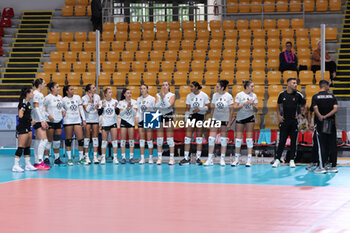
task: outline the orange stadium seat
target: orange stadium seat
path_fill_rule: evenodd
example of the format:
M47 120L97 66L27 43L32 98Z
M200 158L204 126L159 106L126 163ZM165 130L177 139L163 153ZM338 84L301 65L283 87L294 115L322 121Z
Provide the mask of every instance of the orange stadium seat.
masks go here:
M49 32L48 35L48 43L51 44L55 44L60 41L60 33L58 32Z

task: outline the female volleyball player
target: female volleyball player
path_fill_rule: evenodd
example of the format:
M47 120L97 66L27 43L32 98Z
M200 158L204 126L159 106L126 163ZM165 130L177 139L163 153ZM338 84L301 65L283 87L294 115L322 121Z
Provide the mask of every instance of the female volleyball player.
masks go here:
M30 101L33 97L33 92L31 88L23 88L20 95L18 107L18 117L19 123L16 129L18 136L18 147L15 153L15 158L14 165L12 169L13 172L23 172L24 170L19 164L21 155L24 153L25 161L25 170L32 171L38 170L32 165L30 161L30 147L32 139L32 133L31 126L32 122L31 113L32 109Z
M129 142L129 149L130 153L129 162L130 164L134 164L134 158L133 160L134 150L134 136L135 118L137 111L137 102L133 99L131 99L131 90L125 88L122 92L122 95L117 107L118 107L120 111L121 123L120 125L121 129L121 148L122 158L121 163L124 164L126 163L126 157L125 153L126 149L126 138L128 134Z
M254 87L254 83L251 81L243 81L243 85L245 90L238 93L235 98L234 108L237 112L236 123L236 128L235 135L236 133L235 146L235 159L231 165L231 166L235 166L239 165L239 159L241 151L241 146L243 138L243 131L246 127L246 141L248 153L248 158L246 163L246 167L251 167L251 161L253 146L253 138L255 119L254 113L258 111L257 104L258 103L257 96L253 93Z
M173 116L173 109L175 102L175 94L170 92L170 84L168 81L164 81L160 93L157 93L156 100L156 107L159 111L161 115L161 128L157 130L157 146L158 156L157 165L161 165L162 161L162 149L164 137L164 133L163 122L164 121L168 123L173 120L172 114ZM174 165L175 161L174 157L175 145L173 135L173 127L166 127L167 143L170 150L170 156L169 165Z
M221 147L221 151L220 166L225 166L226 165L225 161L225 157L227 148L227 141L228 143L227 132L228 128L232 126L233 110L233 99L232 95L225 91L229 83L227 80L220 80L216 85L216 93L213 95L212 102L211 118L217 121L221 121L221 128L210 128L209 141L208 139L209 145L209 151L208 160L203 164L207 166L214 164L213 159L213 154L215 145L215 141L218 130L220 129L221 136L220 141Z
M35 130L35 134L36 142L34 148L35 158L35 162L34 166L40 170L47 170L51 168L46 164L45 164L43 160L44 152L48 142L47 135L48 123L47 125L46 119L44 103L44 96L42 92L46 86L45 80L40 78L35 80L33 84L35 88L34 92L33 101L33 111L32 115L35 122L34 128Z
M67 164L71 166L74 165L71 155L71 146L72 144L73 130L75 135L78 142L79 152L79 164L83 165L87 165L86 161L84 158L84 154L83 147L84 143L83 136L83 129L81 125L82 122L81 117L83 120L83 126L86 127L86 120L85 115L80 96L74 94L74 90L72 86L68 85L63 87L63 108L65 109L66 113L64 117L64 124L63 122L66 137L65 141L67 154L68 158L68 162Z
M47 114L47 120L49 128L48 127L47 133L49 148L53 147L55 160L54 159L54 164L59 165L65 164L60 160L60 156L59 152L61 139L62 129L62 120L66 110L63 109L62 96L59 95L60 88L58 84L54 82L50 82L47 86L50 92L50 94L45 97L44 101L44 105L46 109Z
M190 149L190 145L193 132L196 130L196 145L197 143L196 161L197 165L202 165L202 161L200 159L202 148L202 144L203 138L202 140L203 127L197 127L196 125L198 121L203 122L205 119L205 115L209 107L210 102L207 94L201 91L202 87L197 81L193 81L190 85L191 93L187 95L186 102L186 111L185 115L190 121L195 120L195 126L186 128L185 143L184 159L180 161L180 165L188 165L190 162L189 153Z
M147 143L149 152L149 159L148 161L151 165L153 162L153 130L151 129L144 129L143 125L144 123L144 112L149 111L153 111L155 107L155 98L152 96L148 94L148 86L144 84L142 85L141 86L141 96L137 98L138 110L138 117L139 121L138 125L139 137L140 137L139 141L141 156L140 164L144 164L145 162L144 156L145 150L145 143L147 139Z
M88 84L85 88L86 95L82 96L83 105L85 112L86 119L86 123L84 143L84 149L86 162L90 164L91 162L89 156L89 152L90 138L92 135L93 157L93 163L97 164L99 161L97 157L98 146L98 142L99 124L98 105L100 101L100 96L96 94L96 87L92 84Z
M100 101L98 113L102 116L102 144L101 146L102 152L100 164L106 164L106 153L108 142L108 134L110 133L112 141L113 153L113 163L118 165L117 152L118 148L117 133L118 135L117 126L117 114L119 114L119 110L117 107L118 101L112 98L113 94L112 89L108 87L108 88L104 89L104 96L105 96L104 100Z

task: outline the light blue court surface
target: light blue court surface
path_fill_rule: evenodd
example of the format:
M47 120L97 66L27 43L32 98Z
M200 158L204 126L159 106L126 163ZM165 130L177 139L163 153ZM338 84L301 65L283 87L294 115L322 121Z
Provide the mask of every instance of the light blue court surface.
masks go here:
M146 164L142 165L136 164L132 165L128 164L123 165L121 164L117 165L113 164L111 160L107 160L107 165L96 165L84 166L80 165L68 166L55 166L49 171L42 171L18 173L13 173L11 169L13 165L13 155L16 150L2 149L0 152L0 183L29 178L63 179L96 180L142 181L163 182L203 183L232 184L274 185L299 186L312 186L341 187L350 188L350 184L349 180L350 174L350 167L344 166L338 166L339 173L335 174L314 174L305 170L305 164L292 169L287 166L282 166L278 168L272 168L271 165L263 164L253 164L252 168L247 168L243 165L236 167L232 167L228 165L224 167L218 165L207 167L194 165L184 166L179 166L178 163L174 166L169 166L166 162L161 166L154 164ZM135 155L139 154L139 150L135 150ZM23 157L20 164L24 164ZM66 157L61 160L66 161Z

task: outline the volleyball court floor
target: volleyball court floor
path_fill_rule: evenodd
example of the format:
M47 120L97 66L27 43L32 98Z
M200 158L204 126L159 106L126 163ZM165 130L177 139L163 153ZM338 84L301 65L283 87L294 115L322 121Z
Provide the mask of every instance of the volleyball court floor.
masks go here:
M350 232L350 166L339 166L339 174L315 174L305 171L305 165L297 166L294 170L285 165L273 170L269 164L255 164L249 169L243 165L234 168L228 165L224 167L218 165L207 167L194 165L184 166L168 166L165 162L161 167L154 164L115 165L110 162L105 165L75 166L54 167L49 171L15 173L11 172L14 150L1 149L0 154L0 232L13 233L48 232L52 233L129 232L192 232L310 232Z

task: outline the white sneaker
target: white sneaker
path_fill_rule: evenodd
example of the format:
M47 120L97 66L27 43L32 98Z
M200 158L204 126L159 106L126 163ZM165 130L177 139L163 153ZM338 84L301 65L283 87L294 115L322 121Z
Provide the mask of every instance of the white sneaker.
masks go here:
M149 158L148 162L149 164L153 164L154 162L153 163L153 158Z
M118 158L115 156L113 159L113 163L115 164L119 164Z
M159 165L163 164L162 163L162 159L160 158L159 157L156 164Z
M168 165L175 165L175 161L174 157L170 157L170 159Z
M94 156L93 161L94 164L99 164L100 161L99 160L96 156Z
M207 161L202 165L207 166L213 166L214 165L212 157L210 160L208 157Z
M139 164L144 164L145 163L145 159L143 158L141 158L139 162Z
M91 161L88 155L87 157L86 155L85 160L87 164L91 164Z
M38 169L31 164L29 164L25 166L25 170L28 171L35 171Z
M289 166L291 167L289 168L295 168L296 166L294 160L290 160Z
M106 157L105 156L101 156L100 164L105 164L106 162ZM114 161L113 160L113 162L114 162Z
M222 166L226 166L225 159L224 158L220 158L220 165Z
M14 165L12 169L13 172L24 172L24 169L18 165Z
M279 159L275 159L275 160L272 166L274 168L278 168L276 167L280 166L280 162Z
M234 158L236 159L232 162L231 166L234 167L238 166L239 164L239 159L238 158Z
M247 161L245 166L247 167L251 167L251 158L247 158Z

